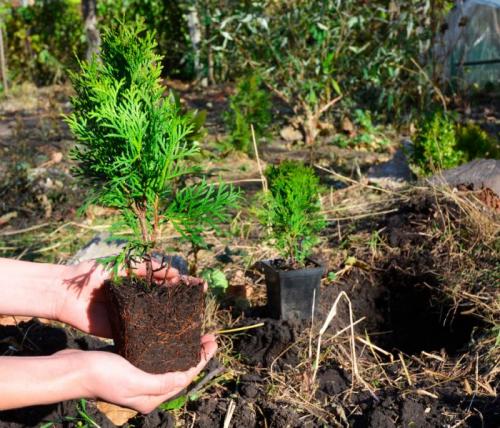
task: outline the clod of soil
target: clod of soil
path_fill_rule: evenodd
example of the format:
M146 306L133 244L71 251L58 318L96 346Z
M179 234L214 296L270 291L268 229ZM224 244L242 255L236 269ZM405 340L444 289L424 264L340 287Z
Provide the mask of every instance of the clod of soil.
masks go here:
M200 342L202 318L204 307L204 295L202 282L194 278L183 277L182 281L175 285L156 285L150 288L143 280L136 278L128 278L119 284L108 282L106 288L112 313L111 322L115 344L118 353L140 369L152 373L162 373L187 370L200 362Z
M249 325L264 321L264 326L258 328L250 331L250 333L238 335L233 341L235 351L240 354L245 362L251 366L256 367L270 367L276 359L276 370L286 366L293 367L300 362L295 348L289 345L294 343L297 338L297 331L300 324L295 325L289 322L270 319L254 319L248 318L243 324Z

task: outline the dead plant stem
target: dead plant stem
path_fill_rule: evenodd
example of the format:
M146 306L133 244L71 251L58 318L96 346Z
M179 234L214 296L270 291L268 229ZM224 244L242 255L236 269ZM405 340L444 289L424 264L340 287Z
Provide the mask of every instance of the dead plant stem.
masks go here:
M261 179L263 190L266 194L268 190L268 188L267 180L263 172L257 145L256 140L253 124L251 124L252 140L256 158L258 168Z

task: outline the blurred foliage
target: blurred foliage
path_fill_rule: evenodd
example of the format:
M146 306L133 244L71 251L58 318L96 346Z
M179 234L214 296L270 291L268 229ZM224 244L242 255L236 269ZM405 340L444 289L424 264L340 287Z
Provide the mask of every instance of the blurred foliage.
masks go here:
M419 170L422 175L429 175L441 169L453 168L466 160L466 154L457 148L455 120L447 114L439 111L424 117L419 123L411 157L412 162Z
M437 73L437 65L433 63L430 49L440 18L448 8L450 2L435 0L393 1L374 1L369 3L357 0L336 1L294 0L284 2L262 1L238 2L238 6L214 8L211 21L213 36L206 41L213 44L211 49L228 62L236 74L250 65L262 75L266 83L298 110L314 110L327 103L338 94L343 94L343 108L351 108L355 105L378 112L387 120L404 118L416 110L423 110L435 100L437 90L432 80Z
M267 90L263 87L261 78L256 74L252 74L242 78L237 82L235 94L229 98L229 110L225 113L224 118L226 126L230 133L226 143L230 148L250 154L254 153L252 138L251 125L253 125L256 139L257 142L261 137L266 136L266 132L271 122L271 109L270 96Z
M391 142L385 132L385 127L374 123L370 111L355 108L354 115L355 122L358 128L353 136L338 133L333 139L333 143L343 148L348 147L365 147L376 150L386 148Z
M230 0L193 0L194 6L198 12L202 31L202 45L201 60L203 68L203 73L211 83L233 80L241 77L248 73L234 39L234 31L238 26L238 21L242 16L246 21L255 14L262 13L265 1L243 0L238 1Z
M10 80L19 81L29 80L39 85L54 83L63 80L66 76L66 68L77 69L77 56L83 55L85 48L85 36L78 2L67 0L36 0L33 6L15 8L10 6L10 2L2 1L1 6L6 35L6 53Z
M422 117L418 125L413 151L410 155L413 163L419 170L420 174L427 175L433 173L440 169L452 168L461 164L477 158L489 158L498 159L500 155L500 142L474 123L459 124L453 115L439 111Z
M158 44L158 51L163 57L163 65L166 73L170 76L188 78L194 77L193 54L185 17L190 1L175 0L98 0L97 5L99 23L101 27L108 27L118 25L120 21L135 22L142 17L149 31L154 31L156 40Z
M263 196L263 208L259 211L258 216L261 223L266 226L271 240L275 248L280 252L281 256L293 265L296 263L303 264L305 259L309 256L313 247L319 242L319 234L326 226L326 221L321 211L320 190L319 179L315 174L313 169L295 161L284 161L279 165L270 167L265 171L269 189Z
M485 131L476 124L472 123L467 123L467 124L457 126L456 133L457 145L458 149L464 152L468 161L478 158L487 158L500 159L500 141L496 138L492 137Z

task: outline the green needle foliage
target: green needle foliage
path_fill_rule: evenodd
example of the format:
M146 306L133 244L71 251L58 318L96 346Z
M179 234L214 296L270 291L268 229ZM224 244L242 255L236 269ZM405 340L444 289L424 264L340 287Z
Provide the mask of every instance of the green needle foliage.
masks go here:
M280 254L293 266L297 264L303 265L305 260L310 254L314 245L318 243L320 233L326 226L326 220L321 212L320 191L319 179L311 168L295 161L284 161L278 166L272 166L267 169L266 173L269 189L264 196L263 208L259 213L259 218L262 224L268 228L269 235Z
M164 97L165 88L160 79L162 57L155 54L156 43L152 32L144 33L143 23L132 25L122 23L117 30L104 30L100 58L94 57L89 63L82 63L80 73L71 75L76 94L72 99L74 110L67 121L78 142L73 154L77 164L75 171L91 191L87 202L119 209L123 221L116 227L130 227L134 233L124 252L112 260L115 270L122 264L129 266L133 260L145 260L148 268L147 282L152 282L151 254L160 242L162 225L169 223L185 238L198 246L203 246L203 232L208 228L214 228L228 219L227 208L237 204L238 194L225 184L212 185L207 183L198 167L189 160L200 151L192 136L198 131L192 115L182 113L173 96Z

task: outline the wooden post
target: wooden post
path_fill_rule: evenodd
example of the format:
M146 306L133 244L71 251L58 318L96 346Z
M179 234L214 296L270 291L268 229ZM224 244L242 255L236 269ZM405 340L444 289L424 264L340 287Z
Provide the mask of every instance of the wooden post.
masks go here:
M194 63L195 79L198 80L201 74L201 65L200 61L201 53L201 45L202 37L199 18L198 13L196 2L194 2L190 7L188 11L187 18L187 23L194 55Z
M96 0L82 0L81 6L82 8L82 13L84 21L84 27L86 35L87 43L87 47L86 56L87 60L90 60L94 54L97 54L99 50L101 40L99 31L97 27L97 10Z
M2 77L2 81L4 89L4 93L8 92L7 69L5 53L4 44L4 27L3 22L4 21L0 22L0 64Z

